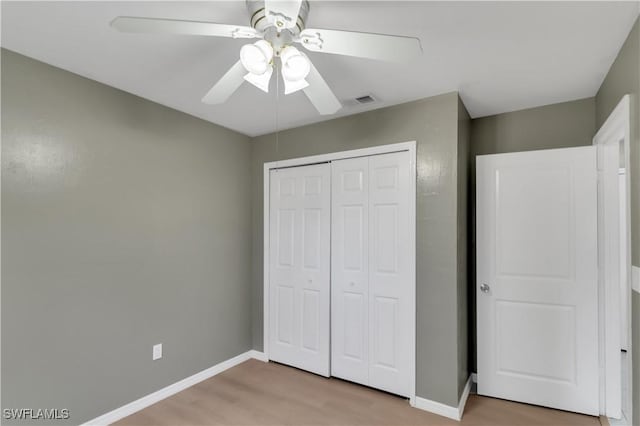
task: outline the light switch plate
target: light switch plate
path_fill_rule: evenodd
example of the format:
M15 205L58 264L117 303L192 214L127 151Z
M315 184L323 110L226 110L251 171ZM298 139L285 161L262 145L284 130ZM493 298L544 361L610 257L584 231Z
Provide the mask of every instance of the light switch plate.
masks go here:
M162 344L157 344L153 346L153 350L152 359L155 360L162 358Z

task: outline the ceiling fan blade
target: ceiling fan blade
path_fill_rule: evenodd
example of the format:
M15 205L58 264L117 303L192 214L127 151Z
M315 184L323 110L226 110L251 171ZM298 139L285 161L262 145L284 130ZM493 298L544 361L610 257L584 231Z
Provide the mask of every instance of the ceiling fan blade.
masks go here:
M321 115L331 115L338 111L342 106L341 104L323 78L311 62L311 69L305 80L310 84L302 90Z
M302 0L290 0L286 1L280 0L265 0L265 15L269 21L275 24L278 29L292 28L296 26Z
M311 51L359 57L396 62L404 62L423 54L419 38L369 33L321 29L305 29L300 33L299 42L306 48Z
M244 81L244 75L246 74L246 70L240 61L239 61L231 67L209 91L202 99L202 102L206 104L219 104L225 102L241 85Z
M253 28L244 26L181 20L151 18L122 16L116 18L111 22L111 26L122 32L139 33L158 33L190 35L211 36L238 38L255 38L259 37L258 32Z

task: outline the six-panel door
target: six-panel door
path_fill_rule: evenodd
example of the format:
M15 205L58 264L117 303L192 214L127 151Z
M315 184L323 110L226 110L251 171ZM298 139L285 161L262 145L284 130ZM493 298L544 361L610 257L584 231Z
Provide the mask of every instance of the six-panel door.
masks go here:
M410 197L416 197L410 191L409 153L407 151L369 157L369 292L369 333L370 373L369 382L371 386L404 396L409 396L410 371L411 354L410 335L414 330L411 320L412 305L415 301L411 279L411 263L416 261L410 255L409 234L416 231L410 227L409 213Z
M270 276L269 355L271 359L329 377L330 265L330 168L329 163L270 171Z
M369 219L369 157L362 157L332 162L332 278L331 282L332 292L332 348L331 372L333 376L363 384L369 383Z
M410 224L409 216L410 194L409 152L388 154L334 161L332 165L332 360L331 365L332 375L405 396L410 396L411 333L413 329L411 322L412 302L411 261L409 242Z

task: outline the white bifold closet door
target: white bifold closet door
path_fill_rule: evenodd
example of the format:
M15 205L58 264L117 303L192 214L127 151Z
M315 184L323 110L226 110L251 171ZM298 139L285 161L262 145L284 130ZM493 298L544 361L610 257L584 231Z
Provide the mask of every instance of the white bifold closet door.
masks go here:
M335 376L404 396L410 395L410 343L412 302L411 290L409 233L414 231L410 229L409 212L410 188L410 161L408 151L388 154L342 160L332 162L331 291L331 374Z
M330 274L330 164L315 165L274 170L270 171L270 249L269 358L290 365L329 377Z

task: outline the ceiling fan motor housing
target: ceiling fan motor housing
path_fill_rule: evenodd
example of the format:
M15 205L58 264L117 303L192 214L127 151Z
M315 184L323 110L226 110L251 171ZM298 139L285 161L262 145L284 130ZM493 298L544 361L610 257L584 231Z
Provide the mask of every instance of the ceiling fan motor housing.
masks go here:
M269 20L265 14L266 9L264 0L246 0L246 2L250 17L250 25L259 32L263 33L270 27L275 29L275 25ZM305 27L305 22L306 22L310 7L308 0L302 0L296 21L296 25L281 32L289 31L293 37L297 37Z

